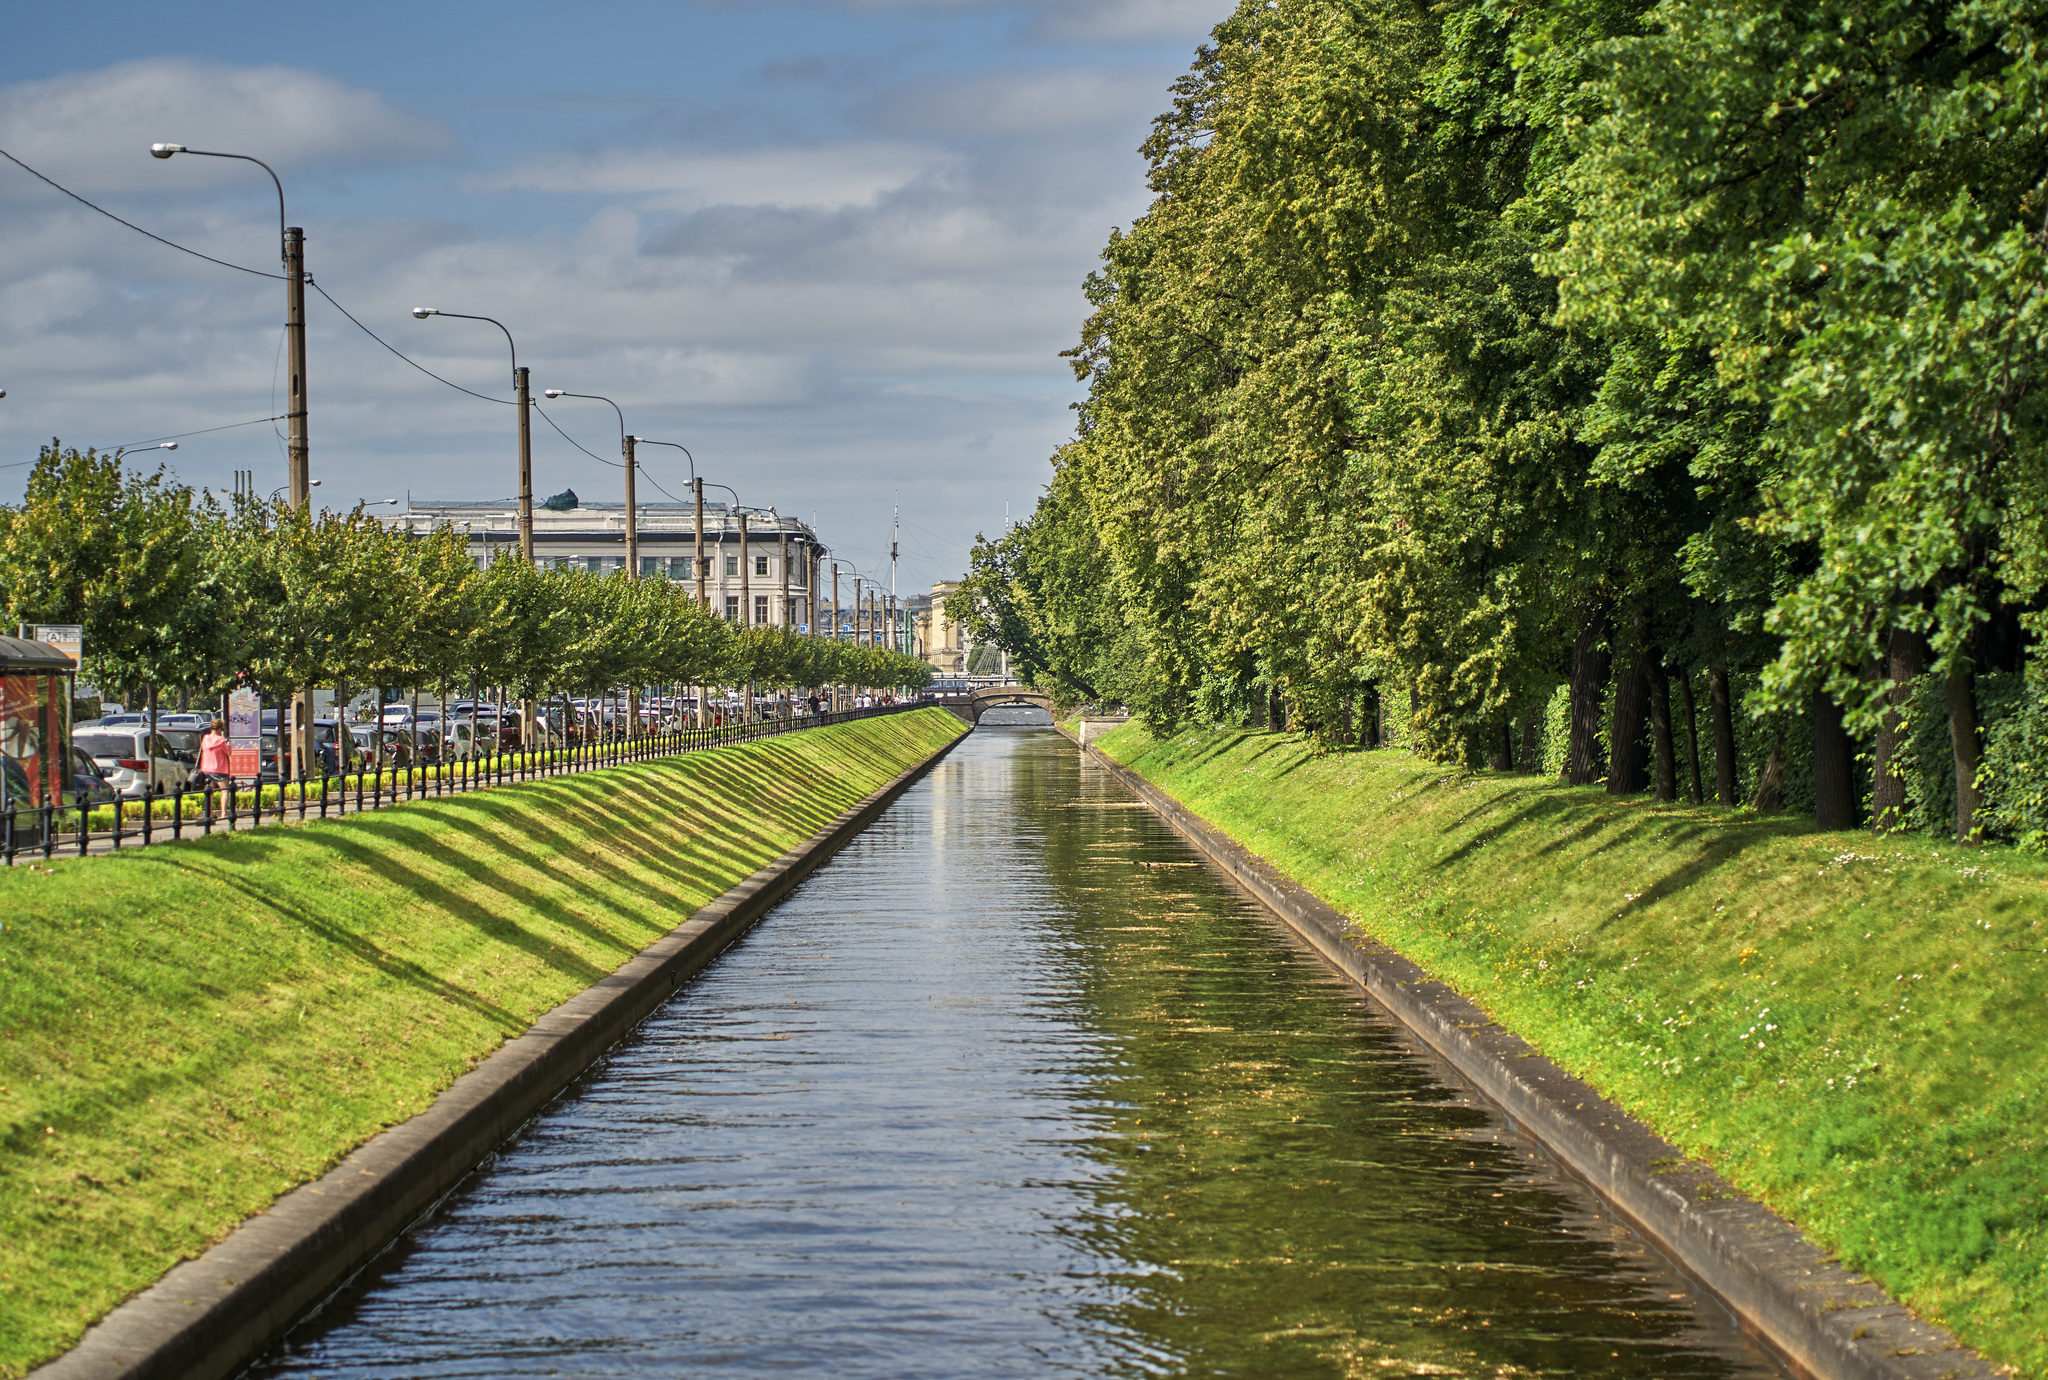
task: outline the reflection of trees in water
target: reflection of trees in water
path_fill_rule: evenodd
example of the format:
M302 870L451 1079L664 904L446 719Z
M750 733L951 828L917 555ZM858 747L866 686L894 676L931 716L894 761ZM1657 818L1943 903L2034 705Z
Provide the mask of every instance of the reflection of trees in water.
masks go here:
M1493 1118L1435 1078L1347 985L1292 945L1262 913L1199 863L1177 835L1062 741L1020 742L1011 760L1020 822L1042 836L1047 873L1062 900L1032 917L1053 935L1078 1020L1110 1037L1093 1069L1091 1157L1108 1170L1076 1234L1119 1287L1118 1301L1090 1306L1089 1317L1133 1349L1123 1372L1156 1374L1161 1354L1208 1373L1283 1376L1413 1373L1727 1375L1757 1358L1709 1349L1688 1307L1669 1301L1685 1287L1579 1199L1533 1177L1520 1143L1493 1141Z

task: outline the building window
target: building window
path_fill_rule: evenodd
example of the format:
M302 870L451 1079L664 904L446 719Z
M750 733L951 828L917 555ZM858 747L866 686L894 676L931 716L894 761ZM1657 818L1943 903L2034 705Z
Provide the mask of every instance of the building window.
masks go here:
M668 558L668 578L675 580L686 580L691 578L692 573L691 568L692 558L687 556Z
M754 620L757 625L766 625L768 621L768 612L769 598L765 595L756 595L754 599Z
M807 580L808 562L799 560L791 566L791 577L793 586L800 588L806 587Z
M738 555L728 555L725 559L725 574L730 577L737 577L740 573Z
M754 561L754 576L759 577L765 577L769 575L769 558L765 556L755 556Z
M585 570L590 573L602 573L605 558L597 556L585 557Z
M730 622L737 622L739 618L739 597L735 595L730 595L725 597L726 619Z

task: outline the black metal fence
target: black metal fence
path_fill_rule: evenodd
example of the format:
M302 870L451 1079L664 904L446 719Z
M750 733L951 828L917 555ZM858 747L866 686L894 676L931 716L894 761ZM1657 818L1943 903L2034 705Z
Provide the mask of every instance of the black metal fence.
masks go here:
M199 835L347 815L415 801L718 748L788 733L913 710L922 706L914 702L756 720L752 722L609 738L530 751L495 751L436 765L375 765L361 770L272 784L244 783L94 804L82 800L72 806L10 807L0 817L0 855L11 868L18 858L51 860L58 856L82 856Z

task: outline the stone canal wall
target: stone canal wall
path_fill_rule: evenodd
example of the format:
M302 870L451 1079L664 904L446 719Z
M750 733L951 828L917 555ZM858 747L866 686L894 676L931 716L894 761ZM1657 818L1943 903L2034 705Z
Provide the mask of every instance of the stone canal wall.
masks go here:
M271 834L227 837L1 878L17 892L5 929L7 972L48 988L39 1029L5 1006L11 1121L7 1214L7 1375L76 1341L36 1375L229 1377L372 1259L676 988L862 829L966 732L950 715L934 710ZM63 1015L89 999L114 1024L149 990L170 998L134 1052L149 1076L116 1070ZM292 1154L324 1171L233 1226L222 1217L252 1185L217 1185L254 1152L274 1182ZM191 1256L86 1329L84 1325L130 1290L119 1286L183 1239ZM311 1024L351 1036L297 1049L292 1038ZM40 884L44 913L23 923L19 895ZM47 1082L52 1090L24 1117L19 1104ZM94 964L81 950L95 942L114 955ZM167 965L197 964L188 984ZM518 1012L540 996L537 1021Z
M1484 1009L1400 954L1363 934L1357 924L1146 778L1088 742L1081 749L1163 817L1213 863L1287 924L1593 1190L1635 1229L1727 1304L1737 1318L1800 1373L1835 1380L1932 1380L2006 1373L1945 1331L1915 1316L1864 1275L1847 1267L1784 1220L1490 1017ZM1318 819L1296 819L1290 828L1335 828L1336 810Z

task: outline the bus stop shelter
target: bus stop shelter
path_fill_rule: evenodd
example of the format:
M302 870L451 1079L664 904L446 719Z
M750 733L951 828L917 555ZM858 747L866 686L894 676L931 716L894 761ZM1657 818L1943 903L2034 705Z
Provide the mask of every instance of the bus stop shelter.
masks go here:
M56 646L0 635L0 821L13 812L63 807L70 782L71 719L74 667L70 658Z

